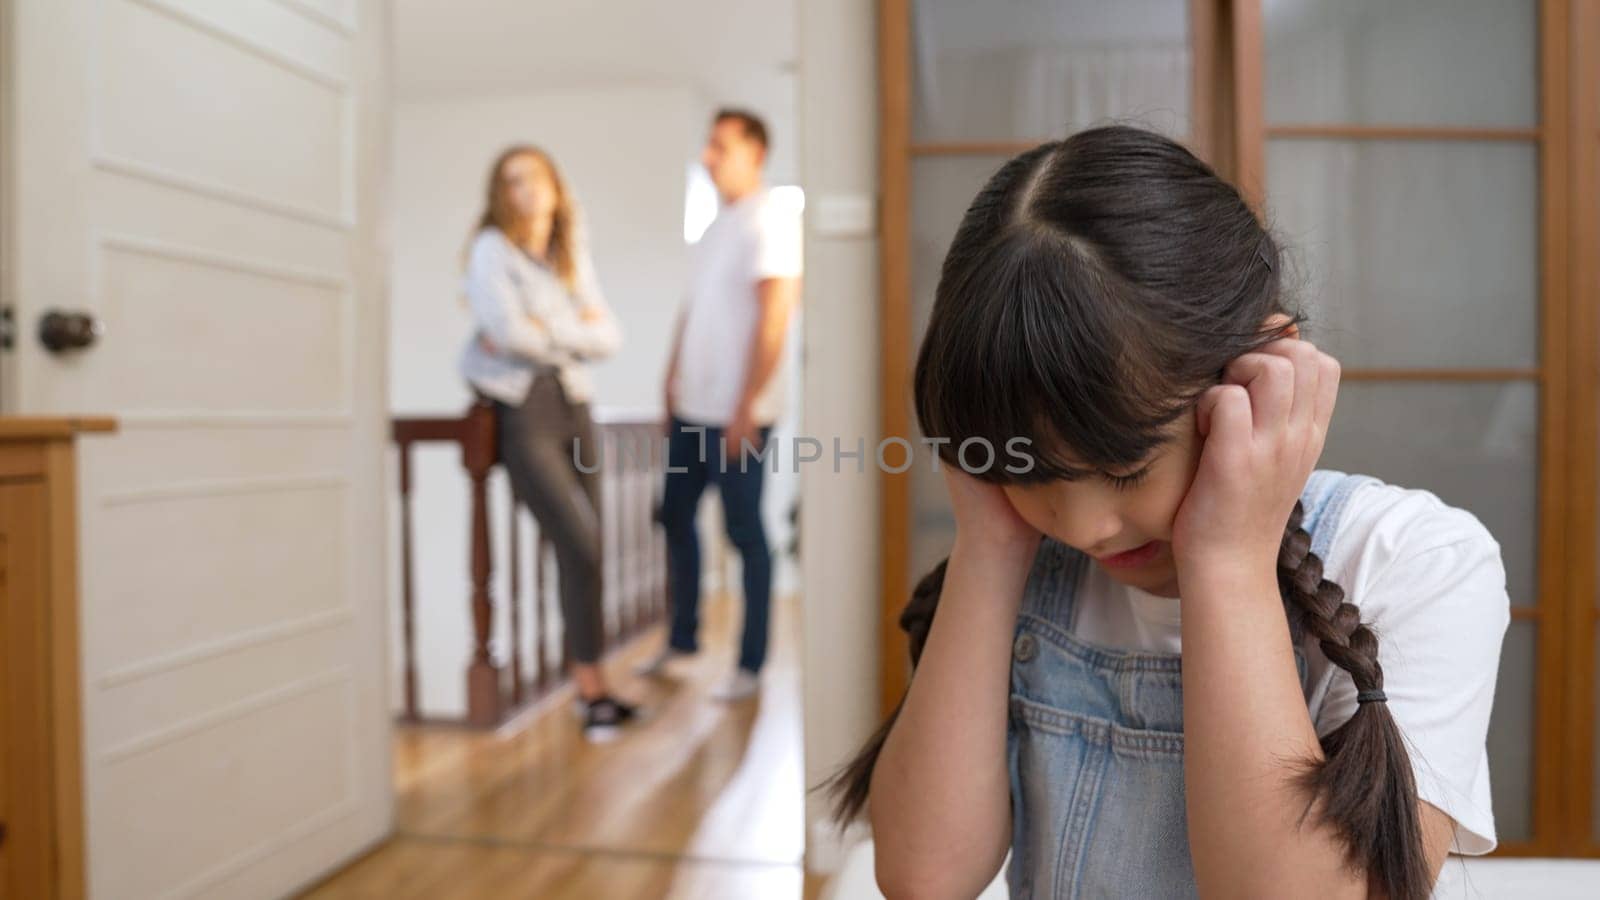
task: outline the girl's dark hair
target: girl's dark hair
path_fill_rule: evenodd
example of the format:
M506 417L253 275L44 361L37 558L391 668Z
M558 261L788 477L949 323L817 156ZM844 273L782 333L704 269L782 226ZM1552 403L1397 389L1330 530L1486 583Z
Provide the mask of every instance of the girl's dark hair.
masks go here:
M917 415L925 436L950 439L939 451L953 465L962 442L978 437L997 449L1016 436L1028 438L1032 467L996 464L973 474L993 483L1037 483L1135 466L1169 438L1169 426L1220 378L1229 362L1280 337L1286 327L1266 331L1264 322L1275 312L1302 321L1285 303L1279 248L1238 191L1179 143L1150 131L1115 125L1088 130L1017 155L992 176L968 208L946 256L914 378ZM1404 742L1385 702L1360 703L1352 719L1321 740L1325 760L1305 763L1306 807L1341 834L1350 861L1395 900L1427 897L1431 891L1414 780ZM1284 529L1277 576L1293 639L1314 636L1331 662L1350 674L1359 692L1382 688L1377 639L1338 585L1324 579L1298 504ZM864 810L874 764L894 720L893 715L829 784L840 821L852 820ZM934 615L944 575L943 562L919 583L901 619L916 663Z

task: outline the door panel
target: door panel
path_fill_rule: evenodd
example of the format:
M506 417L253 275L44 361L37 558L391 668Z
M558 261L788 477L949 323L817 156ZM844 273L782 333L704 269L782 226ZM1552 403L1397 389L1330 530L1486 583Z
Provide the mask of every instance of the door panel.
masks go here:
M13 0L9 231L21 338L14 352L11 413L93 412L117 416L120 432L80 443L82 657L89 880L94 897L282 896L370 844L389 828L388 725L383 686L383 306L378 290L377 218L386 96L384 3L268 0ZM96 347L54 356L34 341L35 322L49 307L85 311L105 326Z
M1538 152L1533 144L1476 142L1276 139L1267 143L1269 215L1294 264L1290 285L1306 303L1317 342L1349 368L1527 368L1538 364Z
M1551 249L1563 239L1547 227L1548 186L1566 173L1550 169L1550 145L1540 143L1541 111L1541 6L1533 1L1303 4L1265 0L1263 6L1268 217L1299 255L1294 284L1310 316L1306 333L1340 359L1347 373L1321 464L1431 491L1478 516L1501 545L1515 618L1504 644L1488 743L1495 818L1501 843L1549 850L1555 837L1548 824L1551 802L1534 763L1553 708L1547 666L1560 646L1543 627L1551 607L1550 535L1540 487L1561 473L1546 470L1546 451L1561 435L1550 405L1562 396L1558 361L1547 360Z
M1265 41L1266 111L1268 123L1325 125L1333 123L1519 127L1535 126L1538 119L1537 4L1502 0L1354 0L1309 3L1296 0L1263 0Z
M1538 386L1532 382L1479 383L1350 381L1341 385L1321 465L1348 471L1373 474L1395 484L1432 491L1451 504L1471 510L1500 543L1511 604L1521 607L1537 606L1538 497L1536 491L1538 464Z
M947 0L916 0L912 4L914 97L913 132L918 143L1056 140L1084 127L1130 117L1180 138L1189 131L1191 58L1187 0L1126 0L1113 4L1089 0L1010 0L1002 6Z

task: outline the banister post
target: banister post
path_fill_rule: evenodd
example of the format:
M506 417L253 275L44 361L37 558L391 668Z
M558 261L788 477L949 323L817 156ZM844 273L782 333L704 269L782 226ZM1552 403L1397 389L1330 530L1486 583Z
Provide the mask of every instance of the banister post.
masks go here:
M497 459L496 438L497 417L492 404L479 401L466 414L462 443L463 462L471 482L471 607L475 644L473 656L467 671L468 723L475 726L490 727L499 723L503 708L501 673L491 656L489 647L493 621L493 607L490 589L492 566L487 489L488 476Z

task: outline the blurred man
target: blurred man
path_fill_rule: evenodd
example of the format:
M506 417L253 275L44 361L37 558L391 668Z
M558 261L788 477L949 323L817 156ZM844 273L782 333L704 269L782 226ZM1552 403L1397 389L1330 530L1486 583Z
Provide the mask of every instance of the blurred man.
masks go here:
M678 324L665 383L668 441L668 465L661 514L667 532L672 596L671 629L667 646L640 671L657 675L672 658L695 653L698 640L701 557L695 519L699 499L708 482L718 484L727 532L742 558L745 615L738 665L714 694L722 700L738 700L756 693L768 643L772 561L760 514L764 465L758 457L785 402L782 357L792 311L798 300L802 262L799 211L773 202L762 180L769 139L763 121L745 110L722 110L715 116L701 159L720 195L720 211L692 252L688 298Z

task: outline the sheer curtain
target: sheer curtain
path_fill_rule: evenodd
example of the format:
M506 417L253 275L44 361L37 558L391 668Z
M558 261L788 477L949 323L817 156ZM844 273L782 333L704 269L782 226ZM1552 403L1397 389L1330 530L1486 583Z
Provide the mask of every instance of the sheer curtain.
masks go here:
M914 134L923 142L995 142L1056 138L1086 126L1112 120L1136 119L1180 138L1188 132L1191 73L1186 0L990 0L982 4L952 0L917 0L913 6L913 45L915 76Z
M1188 122L1190 53L1186 42L1153 41L1104 44L987 47L970 50L929 48L918 56L923 63L917 74L918 134L930 140L1059 138L1081 128L1111 120L1133 120L1182 138Z

